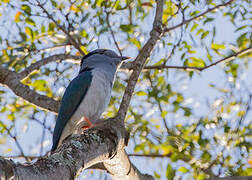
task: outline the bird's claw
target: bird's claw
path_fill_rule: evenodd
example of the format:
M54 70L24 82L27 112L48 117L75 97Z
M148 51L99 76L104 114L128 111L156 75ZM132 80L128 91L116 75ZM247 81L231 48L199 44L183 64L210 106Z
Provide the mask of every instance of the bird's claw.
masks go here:
M84 121L85 121L89 124L81 127L83 128L81 129L86 130L93 127L94 126L88 118L84 116L83 119L84 117Z

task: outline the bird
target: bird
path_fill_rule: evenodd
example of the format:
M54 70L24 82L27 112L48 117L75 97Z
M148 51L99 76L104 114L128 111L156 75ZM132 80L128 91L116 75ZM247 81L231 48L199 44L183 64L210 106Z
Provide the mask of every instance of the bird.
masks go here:
M78 134L89 128L94 126L98 122L101 115L105 110L109 103L111 97L111 93L116 73L119 66L121 62L129 58L125 56L120 56L112 50L106 49L97 49L92 51L83 57L80 64L80 69L78 75L70 82L65 91L62 98L53 134L53 144L50 152L57 150L56 149L62 142L65 138L71 134Z

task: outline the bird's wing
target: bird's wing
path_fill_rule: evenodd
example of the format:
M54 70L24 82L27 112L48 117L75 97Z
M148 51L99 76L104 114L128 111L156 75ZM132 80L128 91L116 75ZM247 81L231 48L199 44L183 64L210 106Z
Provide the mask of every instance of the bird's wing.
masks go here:
M62 99L61 104L56 122L56 123L53 134L53 145L51 151L54 151L57 147L59 141L64 128L82 101L87 92L92 80L92 76L91 71L85 71L80 74L70 82L70 83L66 89Z

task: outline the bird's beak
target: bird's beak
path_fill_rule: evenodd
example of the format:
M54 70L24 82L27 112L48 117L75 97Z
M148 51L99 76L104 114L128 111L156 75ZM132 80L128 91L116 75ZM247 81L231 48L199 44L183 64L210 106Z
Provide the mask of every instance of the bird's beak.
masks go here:
M122 56L120 57L121 61L122 61L132 58L127 56Z

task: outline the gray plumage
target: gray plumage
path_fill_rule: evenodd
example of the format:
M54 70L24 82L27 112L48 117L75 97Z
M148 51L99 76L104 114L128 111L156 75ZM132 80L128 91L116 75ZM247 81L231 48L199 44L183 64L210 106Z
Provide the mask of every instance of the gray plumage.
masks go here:
M52 151L56 149L58 145L62 143L62 140L71 134L76 133L80 133L83 131L82 127L87 125L86 121L84 121L83 116L87 117L93 124L97 123L101 115L109 103L111 95L111 92L117 68L122 61L128 57L122 57L117 55L114 51L103 49L98 49L91 52L82 58L79 74L75 79L73 79L67 88L63 96L61 105L55 127L53 137L53 144Z

